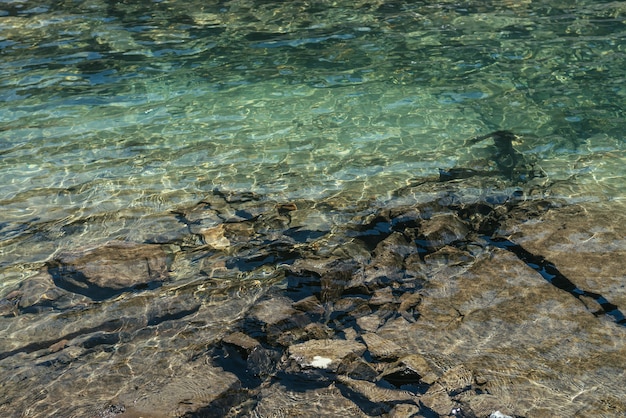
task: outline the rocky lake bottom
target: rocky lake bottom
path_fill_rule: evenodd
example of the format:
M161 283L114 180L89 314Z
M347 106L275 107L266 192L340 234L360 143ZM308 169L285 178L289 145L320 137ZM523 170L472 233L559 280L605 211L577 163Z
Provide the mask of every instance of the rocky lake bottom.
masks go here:
M420 2L376 0L288 1L229 0L219 1L62 1L7 0L0 2L0 328L0 416L33 418L246 417L626 417L626 240L624 124L626 49L626 2L525 0Z
M2 299L0 366L2 370L0 413L5 416L124 417L318 417L325 416L446 417L611 417L626 414L623 389L626 385L626 287L624 283L626 218L618 203L567 202L559 197L569 185L505 185L493 176L443 177L416 181L395 192L389 201L374 200L355 203L335 197L320 201L277 201L255 194L214 190L196 205L165 212L152 236L142 242L112 241L104 245L58 254Z

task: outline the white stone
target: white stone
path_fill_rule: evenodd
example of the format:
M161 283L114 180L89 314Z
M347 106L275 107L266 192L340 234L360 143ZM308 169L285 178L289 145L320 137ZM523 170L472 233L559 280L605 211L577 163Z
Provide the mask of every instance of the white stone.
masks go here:
M313 357L313 361L310 364L312 367L325 369L326 368L332 363L332 359L316 355L316 356Z

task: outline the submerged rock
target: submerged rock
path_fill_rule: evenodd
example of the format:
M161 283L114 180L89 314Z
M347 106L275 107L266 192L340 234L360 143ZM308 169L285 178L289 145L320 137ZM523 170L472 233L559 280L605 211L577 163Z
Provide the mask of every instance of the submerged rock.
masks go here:
M28 403L29 382L36 378L52 382L50 388L62 393L61 384L76 388L82 414L92 399L99 399L101 416L249 416L279 413L307 416L336 416L339 410L351 416L443 416L484 417L500 413L509 416L544 416L586 414L618 415L626 411L620 392L626 348L620 313L623 305L619 259L602 263L604 246L620 254L621 230L598 215L597 225L574 219L574 209L522 201L515 191L477 199L438 181L427 186L434 197L389 208L364 205L357 213L342 214L329 233L311 234L305 220L317 216L306 201L282 204L244 195L213 194L203 204L184 212L191 234L172 265L167 245L112 243L102 247L59 255L42 271L5 296L6 312L0 323L7 337L1 343L0 363L15 388L0 412ZM83 377L85 368L110 383L97 396ZM298 401L313 405L304 412ZM25 360L40 367L24 367Z
M336 370L343 359L350 355L360 356L365 352L366 348L363 344L353 341L330 339L322 340L310 340L303 343L293 345L289 347L289 357L293 360L302 368L318 368L323 369Z
M157 416L155 412L163 417L180 416L193 412L202 415L208 415L217 412L222 412L218 405L212 406L213 402L226 397L230 394L238 395L240 387L240 383L236 376L221 369L204 364L197 364L187 370L185 375L174 375L168 382L152 391L136 393L125 393L120 396L118 401L124 405L125 409L124 416ZM239 396L234 396L239 400Z
M396 360L404 350L402 348L392 341L383 338L374 333L366 333L360 336L365 343L369 352L373 358L383 361Z
M48 264L48 269L53 278L56 285L69 291L87 296L95 300L102 300L127 291L146 289L156 287L169 278L169 265L171 258L161 245L153 244L139 244L117 241L112 241L101 247L74 252L61 253Z

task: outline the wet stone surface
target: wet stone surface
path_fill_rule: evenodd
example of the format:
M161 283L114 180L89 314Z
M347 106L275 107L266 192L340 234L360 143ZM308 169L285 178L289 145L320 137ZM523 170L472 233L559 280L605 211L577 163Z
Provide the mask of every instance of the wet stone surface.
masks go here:
M245 416L530 417L575 416L617 416L626 412L622 389L626 383L626 328L623 314L626 304L623 257L624 213L605 213L600 205L571 205L539 195L529 199L523 188L477 176L458 179L425 181L397 192L391 202L362 202L346 208L342 202L275 202L256 195L215 191L192 208L179 208L165 215L176 219L189 230L187 236L158 244L118 242L58 255L2 298L0 356L3 415L28 408L30 416L163 417ZM471 193L476 189L495 191L484 196Z

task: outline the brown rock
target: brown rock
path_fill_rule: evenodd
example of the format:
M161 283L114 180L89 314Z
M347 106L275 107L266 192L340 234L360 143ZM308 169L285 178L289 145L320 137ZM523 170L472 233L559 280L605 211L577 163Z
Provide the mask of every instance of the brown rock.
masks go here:
M358 326L365 331L370 332L375 332L380 326L384 321L377 315L368 315L360 317L356 320Z
M229 248L231 244L229 239L224 236L225 229L224 224L220 224L214 227L204 228L199 231L199 232L205 245L209 248L217 250L223 250Z
M291 306L296 309L311 314L318 315L322 315L325 313L325 309L317 298L317 297L313 295L300 300L296 302Z
M374 403L382 403L404 401L412 401L416 400L416 396L409 391L390 389L381 387L373 383L362 380L353 379L345 376L340 376L337 377L338 382L342 383L358 394L363 396L370 401Z
M373 358L385 361L397 359L403 351L401 347L394 343L394 342L381 337L373 333L366 333L361 336L367 346L368 350Z
M160 386L146 391L141 395L130 393L121 395L120 399L126 407L126 414L136 414L127 416L162 417L183 416L211 403L216 400L239 389L241 385L235 375L219 368L204 364L199 364L191 370L187 370L187 374L173 376L165 383Z
M255 339L241 332L235 332L224 337L222 341L229 344L233 345L249 353L256 348L260 346L260 343Z
M434 411L440 416L450 416L458 404L450 397L444 388L437 384L431 386L425 394L420 397L420 401L428 408Z
M292 388L279 382L268 386L262 386L259 392L258 398L253 411L245 416L258 417L287 417L310 418L335 417L366 418L372 416L365 413L353 402L345 397L336 385L331 385L319 388L310 388L306 390L302 388Z
M393 295L391 287L386 287L381 289L376 290L373 295L369 302L370 305L382 305L395 302L395 299Z
M515 228L518 232L513 240L532 253L542 256L556 267L563 275L580 289L602 295L609 301L622 309L623 314L626 310L626 289L624 285L626 266L626 211L624 206L576 205L568 207L551 209L534 222L523 223ZM595 304L589 304L591 310L596 310Z
M251 308L249 315L250 317L255 319L268 325L272 325L288 319L299 312L292 308L291 300L285 297L275 297L277 298L268 299L260 302Z
M326 271L321 275L321 298L322 302L334 301L339 298L339 297L350 282L353 274L358 269L357 263L338 261L328 266Z
M417 417L419 412L419 408L417 405L409 404L397 404L386 416L386 418L398 418Z
M432 248L439 248L457 241L465 239L465 238L469 231L468 226L454 214L440 214L442 215L437 215L424 222L421 231L424 240L426 245Z
M374 382L378 376L378 372L371 363L370 364L360 357L353 356L351 360L349 355L342 363L336 372L347 376L353 379L371 381L369 382Z
M417 247L414 242L409 242L403 234L398 232L394 232L378 244L374 250L374 254L379 263L386 265L399 265L407 255L417 252Z
M330 339L322 340L310 340L300 344L292 345L289 349L289 356L301 367L309 367L336 370L342 359L351 354L360 356L365 352L366 348L363 344L353 341Z
M74 252L62 253L48 264L49 271L58 286L67 290L87 296L95 300L102 300L126 291L156 287L169 277L168 268L170 258L162 246L154 244L140 244L117 241L112 241L100 247Z

